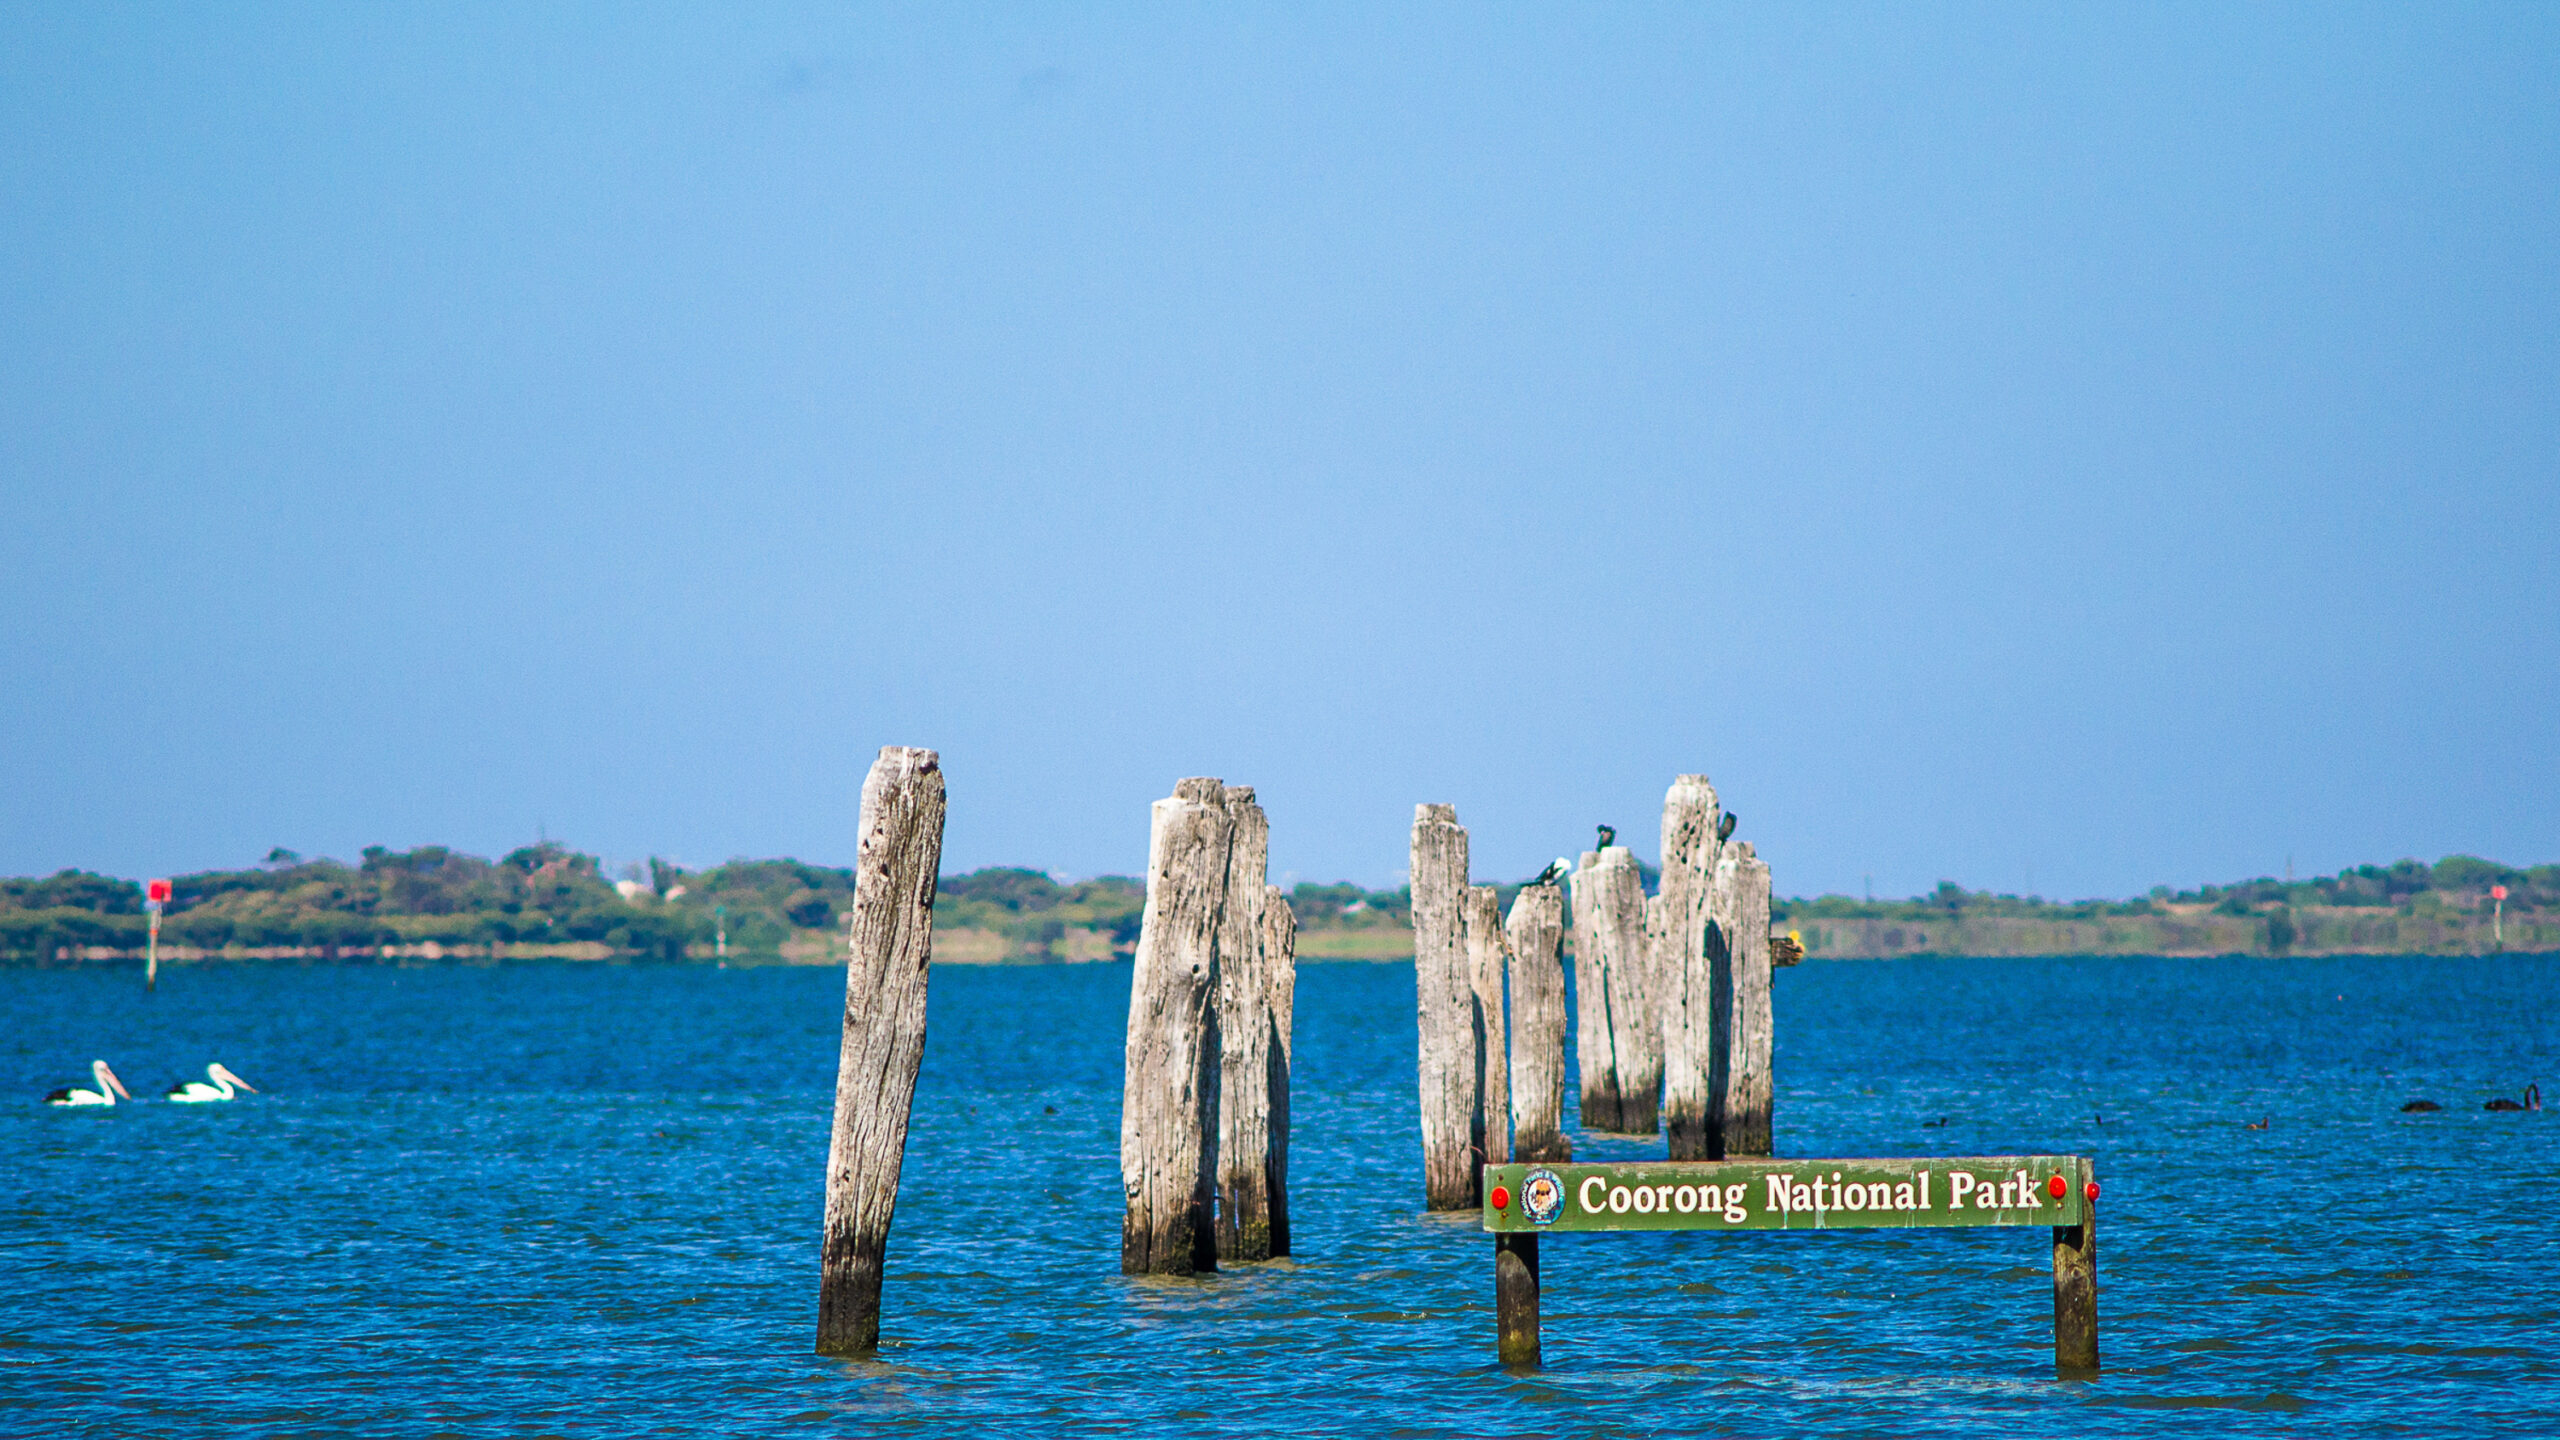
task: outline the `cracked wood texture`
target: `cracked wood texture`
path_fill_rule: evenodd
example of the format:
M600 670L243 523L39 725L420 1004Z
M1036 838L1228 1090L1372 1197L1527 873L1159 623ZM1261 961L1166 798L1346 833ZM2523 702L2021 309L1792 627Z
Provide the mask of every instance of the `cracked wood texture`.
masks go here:
M1577 890L1587 883L1593 892L1590 941L1596 949L1598 977L1616 1083L1615 1121L1586 1109L1585 1125L1624 1134L1653 1134L1657 1128L1657 1107L1662 1074L1660 1018L1648 969L1645 936L1646 899L1638 865L1628 847L1612 846L1600 852L1592 868L1576 875Z
M1651 969L1663 986L1663 1118L1671 1160L1713 1159L1710 1138L1714 1105L1709 1082L1716 1036L1713 968L1706 952L1711 890L1722 847L1715 834L1722 813L1715 791L1705 775L1678 776L1666 792L1661 830L1662 869L1657 901L1660 912Z
M1271 1106L1270 994L1263 935L1269 824L1250 786L1227 786L1224 793L1232 837L1218 935L1218 1042L1220 1073L1218 1096L1216 1241L1220 1261L1259 1261L1273 1255L1268 1183Z
M1569 879L1574 992L1576 997L1575 1037L1580 1079L1580 1114L1583 1125L1611 1132L1619 1128L1619 1082L1613 1030L1610 1024L1602 948L1597 937L1598 851L1583 852Z
M1261 917L1261 944L1267 989L1270 1036L1268 1044L1269 1142L1266 1188L1270 1213L1271 1256L1278 1257L1291 1254L1287 1194L1290 1100L1294 1050L1293 1040L1296 925L1293 910L1277 886L1266 886Z
M1418 804L1411 839L1410 876L1417 990L1419 1092L1427 1209L1477 1209L1482 1136L1476 1003L1463 935L1462 900L1468 877L1468 838L1449 804Z
M1125 1204L1122 1257L1123 1273L1187 1274L1217 1268L1212 1216L1219 1067L1217 1040L1218 948L1233 829L1223 784L1214 778L1186 778L1152 808L1147 894L1133 971L1124 1065L1121 1160Z
M1509 1053L1504 996L1510 957L1496 886L1469 886L1463 900L1462 921L1476 1021L1475 1039L1483 1164L1508 1164L1512 1159Z
M1561 1131L1561 1113L1565 1079L1564 1046L1567 1018L1561 948L1565 902L1559 884L1525 886L1515 897L1505 926L1511 953L1510 988L1510 1077L1514 1159L1533 1163L1569 1161L1571 1144Z
M825 1196L817 1351L824 1355L864 1355L877 1349L882 1278L915 1086L925 1042L927 981L931 955L932 919L946 802L936 751L905 747L883 747L862 788L845 1003Z
M1769 936L1770 874L1748 841L1727 844L1716 866L1709 902L1711 922L1707 948L1712 971L1717 1030L1709 1077L1712 1100L1709 1159L1773 1154L1773 1014Z

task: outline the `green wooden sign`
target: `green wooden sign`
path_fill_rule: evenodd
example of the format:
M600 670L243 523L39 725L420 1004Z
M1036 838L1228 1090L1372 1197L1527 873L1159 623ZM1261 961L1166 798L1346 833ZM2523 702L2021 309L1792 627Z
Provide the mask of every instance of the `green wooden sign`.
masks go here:
M1483 1229L1490 1232L1666 1230L1775 1230L1969 1226L2063 1226L2080 1224L2093 1176L2087 1156L2036 1156L1757 1160L1487 1166L1483 1173Z

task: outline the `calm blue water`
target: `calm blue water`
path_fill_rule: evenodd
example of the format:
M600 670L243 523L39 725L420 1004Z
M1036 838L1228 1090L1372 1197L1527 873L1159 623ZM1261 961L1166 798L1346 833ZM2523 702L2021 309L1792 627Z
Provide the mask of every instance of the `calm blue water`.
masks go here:
M1414 1435L1727 1433L2560 1434L2559 1114L2484 1114L2485 1097L2560 1078L2560 960L2492 960L1814 963L1779 975L1779 1142L1783 1154L2094 1152L2105 1187L2100 1256L2103 1378L2053 1380L2045 1231L1554 1237L1547 1246L1547 1371L1518 1377L1491 1365L1490 1243L1465 1223L1419 1214L1410 966L1337 964L1302 969L1294 1197L1301 1257L1195 1282L1118 1276L1117 1105L1127 966L937 970L876 1363L808 1354L841 973L826 969L181 967L145 1000L135 971L0 971L0 1435L1024 1434L1294 1432ZM35 1102L101 1055L150 1093L218 1058L268 1092L233 1105L61 1113ZM1583 1140L1586 1159L1660 1154L1658 1146ZM2423 1094L2444 1114L2398 1113Z

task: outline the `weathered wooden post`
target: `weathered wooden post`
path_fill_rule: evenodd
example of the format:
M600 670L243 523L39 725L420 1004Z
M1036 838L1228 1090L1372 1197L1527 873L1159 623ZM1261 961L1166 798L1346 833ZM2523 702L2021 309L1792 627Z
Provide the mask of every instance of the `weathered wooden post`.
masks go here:
M1662 913L1656 930L1659 946L1651 968L1663 985L1664 1120L1671 1160L1714 1158L1710 1135L1715 1107L1708 1083L1717 1036L1713 965L1706 952L1712 880L1723 844L1716 835L1722 809L1706 775L1677 776L1666 794L1662 824L1662 869L1657 903Z
M1269 1143L1266 1189L1270 1212L1271 1256L1278 1257L1291 1254L1287 1185L1290 1103L1293 1064L1294 978L1294 946L1297 933L1293 910L1278 886L1266 886L1261 921L1261 945L1267 985L1270 1024L1268 1093L1270 1098Z
M1433 1210L1474 1208L1478 1203L1477 1178L1481 1160L1482 1126L1476 1007L1464 942L1461 901L1468 879L1468 838L1449 804L1418 804L1411 839L1410 883L1415 945L1419 1047L1419 1089L1427 1206Z
M2078 1225L2053 1226L2054 1340L2057 1372L2064 1376L2092 1374L2100 1369L2097 1335L2095 1226L2097 1187L2093 1179L2085 1182L2086 1196Z
M1463 901L1462 921L1476 1018L1475 1038L1483 1163L1508 1163L1513 1159L1508 1041L1505 1011L1505 982L1511 959L1495 886L1469 886Z
M1578 893L1587 882L1592 891L1592 932L1577 941L1597 949L1598 992L1608 1033L1608 1052L1614 1060L1617 1105L1614 1122L1588 1105L1590 1085L1586 1078L1585 1124L1619 1133L1648 1135L1656 1131L1662 1068L1660 1019L1648 973L1645 939L1645 898L1639 866L1627 847L1612 846L1598 853L1595 863L1573 877ZM1587 1014L1593 1005L1594 992L1585 990L1580 1001Z
M1147 896L1135 958L1125 1053L1121 1154L1125 1203L1122 1261L1124 1273L1187 1274L1216 1268L1216 1240L1212 1218L1219 1067L1217 1040L1218 949L1232 828L1221 781L1195 777L1178 781L1174 795L1152 806Z
M927 980L931 956L932 919L946 802L936 751L895 746L882 748L863 785L845 1004L825 1197L817 1352L830 1355L863 1355L877 1348L882 1278L913 1095L925 1040Z
M1714 1104L1710 1141L1712 1158L1773 1154L1773 1015L1769 931L1770 875L1749 842L1736 841L1724 847L1710 894L1712 929L1707 948L1713 970L1718 1033L1709 1075Z
M1608 1000L1608 980L1599 935L1597 868L1599 852L1583 852L1569 879L1574 984L1576 999L1575 1033L1580 1082L1580 1117L1584 1126L1612 1132L1620 1128L1618 1062Z
M1557 883L1525 886L1515 897L1506 926L1511 951L1510 1020L1511 1056L1511 1113L1515 1158L1534 1163L1570 1160L1571 1144L1560 1129L1565 1071L1563 1049L1567 1021L1561 954L1564 895Z
M1263 910L1266 900L1268 822L1250 787L1227 786L1223 795L1232 834L1218 936L1218 1040L1220 1072L1218 1096L1216 1240L1220 1261L1260 1261L1273 1255L1268 1188L1271 1104L1271 999L1263 943Z

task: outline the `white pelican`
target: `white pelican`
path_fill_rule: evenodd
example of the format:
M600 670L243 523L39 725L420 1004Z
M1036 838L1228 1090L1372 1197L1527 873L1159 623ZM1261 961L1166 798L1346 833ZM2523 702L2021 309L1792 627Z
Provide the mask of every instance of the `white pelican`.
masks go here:
M258 1092L218 1062L208 1064L207 1073L213 1083L190 1081L174 1084L166 1093L166 1099L174 1103L226 1102L234 1099L236 1091Z
M133 1098L103 1060L95 1060L91 1067L98 1089L94 1090L65 1087L54 1090L45 1097L47 1104L57 1106L113 1106L119 1096L127 1100Z

